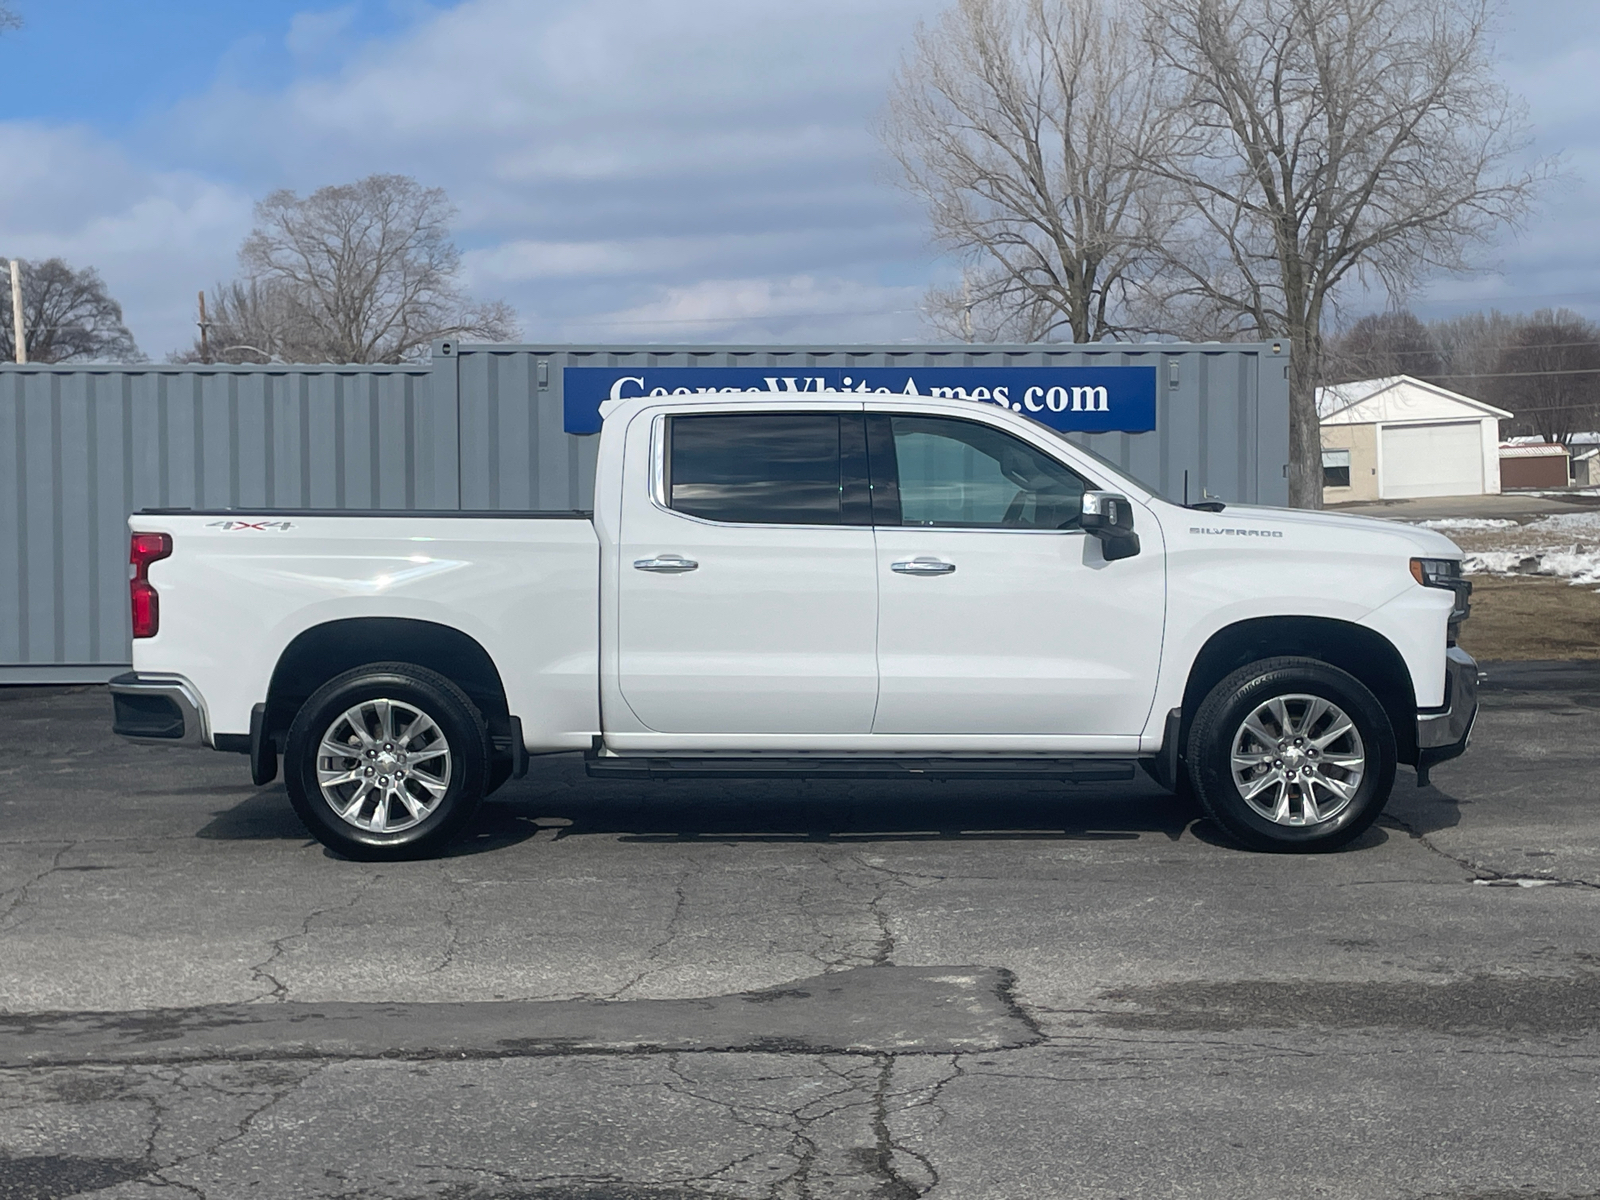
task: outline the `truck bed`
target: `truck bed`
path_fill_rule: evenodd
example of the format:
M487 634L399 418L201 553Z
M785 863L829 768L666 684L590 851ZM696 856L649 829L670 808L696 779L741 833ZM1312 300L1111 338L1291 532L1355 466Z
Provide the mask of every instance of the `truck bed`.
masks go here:
M134 533L165 533L173 539L171 555L149 565L149 577L160 598L160 629L154 637L134 640L134 670L182 674L205 696L205 740L249 734L252 707L267 695L279 657L309 630L338 641L332 622L377 617L455 630L478 644L497 667L512 712L520 714L532 749L584 749L598 730L598 540L588 512L147 509L129 519Z

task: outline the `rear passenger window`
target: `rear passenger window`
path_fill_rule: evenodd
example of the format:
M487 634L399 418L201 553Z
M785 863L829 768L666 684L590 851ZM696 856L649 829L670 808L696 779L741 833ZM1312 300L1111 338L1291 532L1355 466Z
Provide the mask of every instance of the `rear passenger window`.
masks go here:
M730 523L836 525L844 523L844 473L838 413L759 413L747 414L674 416L669 420L668 495L670 508L693 516Z

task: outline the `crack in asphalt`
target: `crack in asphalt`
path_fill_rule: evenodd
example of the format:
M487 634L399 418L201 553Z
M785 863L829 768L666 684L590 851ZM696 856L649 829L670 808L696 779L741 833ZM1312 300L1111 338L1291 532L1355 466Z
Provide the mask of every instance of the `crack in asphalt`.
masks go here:
M1600 891L1600 883L1574 878L1562 878L1546 875L1530 875L1505 872L1485 866L1468 857L1451 853L1437 845L1429 836L1401 818L1386 812L1377 821L1380 826L1399 830L1431 852L1470 872L1475 882L1498 883L1515 885L1521 880L1527 880L1550 886L1572 887Z
M680 873L674 885L675 902L660 939L650 947L645 956L645 963L652 964L659 961L660 955L677 936L678 925L688 903L686 884L689 878L700 871L699 861L689 858L689 864ZM647 965L622 986L600 997L609 1000L620 1000L628 992L640 984L651 975L656 973L656 967Z
M331 1060L324 1060L273 1091L267 1098L235 1122L232 1132L216 1140L200 1150L173 1158L170 1162L155 1167L147 1177L207 1200L206 1191L197 1185L168 1177L168 1173L189 1165L200 1159L215 1158L223 1148L248 1136L257 1120L297 1091L331 1064ZM152 1150L168 1112L166 1107L157 1102L158 1121L148 1144ZM184 1072L180 1070L174 1082L180 1092L187 1094L189 1085L183 1081Z
M850 856L858 865L884 878L874 879L873 894L867 905L868 909L879 929L879 937L873 948L871 965L877 966L890 965L896 942L889 916L883 906L888 897L887 889L890 883L908 887L903 881L894 878L892 872L882 872L858 853Z
M13 916L26 906L32 889L45 879L61 870L62 858L81 843L75 840L62 844L52 857L50 865L17 887L0 891L0 897L9 896L10 900L0 912L0 934L9 933L21 924L21 920L12 920Z
M266 959L250 966L251 982L268 984L267 990L249 998L249 1002L284 1002L290 999L289 986L266 969L287 953L287 943L309 937L312 924L320 917L336 911L349 911L357 906L374 883L384 877L381 873L372 873L364 878L352 897L343 905L333 905L311 911L302 921L300 931L267 941L272 951Z
M453 964L455 954L461 938L461 929L454 917L453 904L444 904L438 911L446 931L446 942L440 962L425 973L432 975L441 973ZM465 885L460 881L451 878L441 872L438 876L439 881L452 892L458 902L466 898Z
M887 1101L894 1056L878 1052L870 1056L870 1067L852 1061L842 1068L831 1061L838 1055L816 1056L812 1060L839 1085L788 1109L729 1099L703 1091L704 1084L687 1076L675 1055L668 1068L679 1083L666 1086L675 1093L721 1108L736 1123L763 1133L787 1136L788 1146L781 1152L794 1162L790 1172L768 1185L768 1200L812 1200L821 1195L841 1195L835 1174L821 1161L826 1152L819 1126L828 1121L866 1108L874 1145L848 1149L843 1157L866 1181L872 1181L871 1200L914 1200L928 1190L905 1179L893 1161L898 1148L888 1130ZM819 1169L825 1174L825 1183L813 1186Z
M668 1071L679 1083L666 1083L668 1091L723 1109L735 1123L763 1133L784 1136L790 1141L782 1153L794 1161L794 1167L787 1175L773 1182L769 1189L770 1200L782 1200L787 1185L793 1184L789 1191L801 1198L809 1198L811 1194L808 1182L818 1148L815 1141L807 1135L807 1121L801 1110L818 1102L814 1100L792 1110L773 1109L755 1103L743 1104L699 1091L700 1084L684 1073L681 1055L674 1054L668 1061ZM761 1119L764 1113L770 1119ZM819 1057L819 1065L825 1065Z
M888 883L901 881L882 879L883 875L893 875L855 853L846 854L842 862L827 848L819 846L812 852L815 861L829 871L835 883L846 898L861 886L860 875L849 868L853 865L868 873L872 895L866 899L865 910L878 934L871 945L860 950L847 948L861 939L848 926L848 912L835 915L845 927L836 932L829 929L817 912L812 889L802 884L796 902L820 944L803 952L826 970L844 970L852 967L892 965L892 955L896 944L890 916L883 907L888 899Z
M875 1200L914 1200L932 1189L939 1181L939 1174L930 1156L915 1150L895 1139L890 1128L888 1105L895 1062L894 1055L883 1055L873 1091L872 1128L875 1143L870 1159L862 1156L869 1175L880 1182L874 1193ZM909 1180L895 1162L898 1155L913 1161L922 1170L923 1182Z

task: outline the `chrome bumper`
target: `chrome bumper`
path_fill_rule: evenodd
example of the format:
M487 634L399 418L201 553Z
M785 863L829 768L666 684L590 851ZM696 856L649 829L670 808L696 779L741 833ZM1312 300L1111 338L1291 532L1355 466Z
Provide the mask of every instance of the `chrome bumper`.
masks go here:
M1419 786L1426 786L1431 766L1461 755L1467 748L1478 711L1478 691L1479 671L1475 660L1459 647L1450 647L1446 653L1446 671L1445 702L1441 709L1419 712L1417 720L1417 774Z
M193 685L180 675L148 675L130 672L112 678L108 683L114 706L113 733L136 743L176 746L203 747L209 744L204 705Z

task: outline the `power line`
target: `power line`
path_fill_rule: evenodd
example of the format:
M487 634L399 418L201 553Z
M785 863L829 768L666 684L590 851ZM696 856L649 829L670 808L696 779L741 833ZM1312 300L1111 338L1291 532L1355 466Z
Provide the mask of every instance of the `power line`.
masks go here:
M1600 367L1517 372L1485 372L1429 374L1429 379L1477 379L1500 378L1527 378L1574 375L1600 374Z
M1565 404L1518 408L1513 411L1513 419L1519 419L1528 414L1552 412L1572 412L1579 415L1592 414L1600 405L1592 404Z
M1600 347L1600 338L1579 341L1551 343L1509 344L1500 348L1499 352L1516 352L1524 350L1581 347ZM1431 355L1444 358L1449 352L1443 347L1432 347L1420 349L1391 349L1381 348L1371 352L1373 358ZM1361 357L1361 352L1352 352L1351 357Z
M1544 300L1591 300L1600 299L1600 291L1579 291L1577 292L1530 294L1490 297L1451 299L1441 299L1431 298L1418 300L1418 307L1439 306L1475 306L1482 308L1487 305L1492 311L1496 310L1495 306L1508 303L1519 303Z

